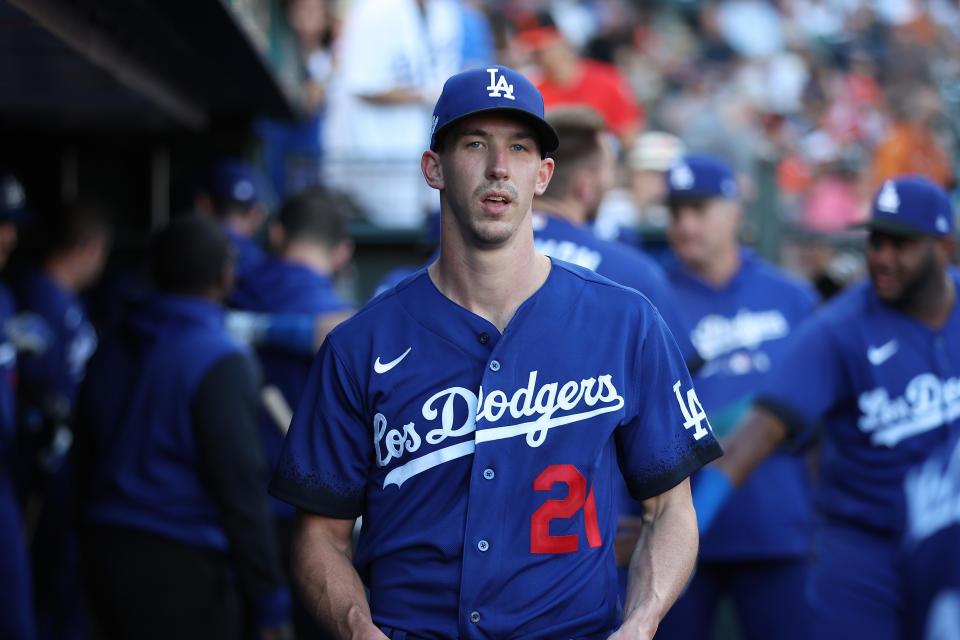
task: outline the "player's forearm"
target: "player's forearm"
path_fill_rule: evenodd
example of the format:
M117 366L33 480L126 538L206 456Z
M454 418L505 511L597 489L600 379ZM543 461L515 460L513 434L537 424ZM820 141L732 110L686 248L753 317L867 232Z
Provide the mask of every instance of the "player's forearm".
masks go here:
M728 438L723 441L724 455L712 464L728 476L735 487L741 486L755 469L788 438L789 433L784 423L767 410L755 407L748 412Z
M630 564L624 622L617 638L643 639L652 638L661 620L681 593L693 570L698 549L699 540L696 517L690 497L689 482L685 481L669 492L645 503L644 526Z
M293 552L294 572L303 598L309 609L322 625L332 632L335 637L345 640L381 639L385 637L374 625L362 582L352 563L352 551L349 532L353 522L344 521L334 524L337 528L331 536L331 530L313 516L300 516Z

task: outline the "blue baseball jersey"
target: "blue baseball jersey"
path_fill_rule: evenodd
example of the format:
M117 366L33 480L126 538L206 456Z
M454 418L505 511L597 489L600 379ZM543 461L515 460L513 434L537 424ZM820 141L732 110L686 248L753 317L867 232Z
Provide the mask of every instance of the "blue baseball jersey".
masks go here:
M622 285L636 289L648 297L658 310L676 339L684 358L689 362L695 357L695 350L687 337L687 327L662 269L657 262L637 249L615 242L604 240L598 237L588 228L577 226L566 220L546 213L533 211L533 224L536 250L542 254L587 268Z
M837 296L801 327L775 371L758 394L757 404L780 416L802 442L820 422L822 426L821 468L816 501L818 508L828 516L878 531L901 535L904 527L903 479L908 469L924 460L934 448L960 431L960 305L955 305L944 327L935 330L879 301L869 281L861 281ZM960 273L952 269L948 274L960 288Z
M72 403L78 387L84 376L86 364L97 348L97 336L79 296L65 289L44 272L38 271L29 275L18 287L18 295L21 308L38 314L46 321L52 335L52 341L46 351L39 355L25 354L20 361L21 385L26 387L39 385L56 392Z
M956 437L936 449L927 460L910 471L904 484L906 502L907 524L901 560L905 606L904 637L913 640L960 640L960 437Z
M16 349L7 336L6 332L0 331L0 469L0 473L5 473L12 461L12 451L16 435L16 395L17 357ZM0 283L0 327L15 314L15 307L12 295L4 284Z
M0 638L31 638L35 636L35 626L29 555L22 516L15 483L13 466L15 461L16 415L15 379L16 375L16 350L4 333L0 333L0 592L3 596L0 600ZM5 285L0 284L0 327L15 314L15 309L12 296Z
M373 620L384 627L409 631L422 638L534 637L600 637L620 624L613 542L616 529L615 479L618 465L635 499L644 499L667 491L720 453L675 342L656 310L644 296L579 267L555 260L545 284L519 307L504 332L443 296L423 269L374 300L329 335L319 353L289 433L271 491L306 511L339 518L364 517L355 562L370 591Z
M764 377L781 358L793 331L812 311L817 299L812 287L757 257L751 250L743 248L740 269L726 285L716 286L688 271L673 255L666 263L666 272L690 331L690 339L705 364L693 375L697 392L715 430L720 434L724 424L734 423L745 411ZM716 559L801 556L808 552L812 508L807 463L802 456L776 452L761 465L742 488L733 495L701 541L700 556L705 559Z
M316 272L304 266L277 258L268 258L257 268L252 270L244 281L239 283L232 296L235 305L246 310L271 313L284 312L308 314L312 315L347 310L351 306L337 294L331 277ZM257 350L265 383L276 386L291 407L296 406L303 391L313 360L311 356L278 348L266 347ZM265 457L270 465L270 474L279 458L283 437L272 417L261 411L261 434ZM274 512L281 516L293 518L296 509L285 502L274 500Z

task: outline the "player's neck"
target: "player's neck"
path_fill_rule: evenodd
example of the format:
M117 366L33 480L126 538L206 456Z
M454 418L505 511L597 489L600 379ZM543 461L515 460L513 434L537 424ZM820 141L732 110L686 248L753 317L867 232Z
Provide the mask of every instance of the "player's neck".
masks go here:
M287 262L300 265L320 275L329 276L333 271L332 261L328 251L314 245L307 243L292 243L284 249L282 256Z
M735 246L731 249L722 251L700 264L688 264L688 268L709 284L718 288L726 285L737 275L741 265L741 258L739 247Z
M500 248L489 250L460 251L448 245L442 249L439 258L429 267L428 272L434 284L442 294L458 305L488 320L502 333L521 304L538 290L546 280L551 268L549 259L533 250L532 233L529 242L512 242Z
M582 226L586 224L586 211L576 203L561 199L546 197L539 197L534 199L534 210L541 213L565 220L577 226Z

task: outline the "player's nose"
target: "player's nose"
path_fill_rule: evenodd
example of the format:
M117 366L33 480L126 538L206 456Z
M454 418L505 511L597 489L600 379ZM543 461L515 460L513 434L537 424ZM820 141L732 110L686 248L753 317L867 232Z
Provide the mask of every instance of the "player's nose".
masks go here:
M492 146L487 155L487 177L490 179L503 180L508 176L508 172L506 162L506 151Z

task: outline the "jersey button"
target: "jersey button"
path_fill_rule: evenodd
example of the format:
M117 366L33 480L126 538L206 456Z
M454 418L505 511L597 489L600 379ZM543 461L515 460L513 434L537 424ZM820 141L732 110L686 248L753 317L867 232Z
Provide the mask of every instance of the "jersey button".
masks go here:
M499 370L501 365L500 365L499 361L495 360L492 360L489 365L490 370L494 372L500 371Z
M490 336L487 332L483 332L479 334L478 339L481 344L487 344L489 341Z
M480 552L486 552L489 548L489 543L485 540L480 540L477 546Z
M488 480L492 480L495 476L495 473L493 469L489 468L488 468L483 471L483 477Z
M471 612L469 617L471 622L475 624L479 622L481 617L479 613L480 612L474 611L472 612Z

